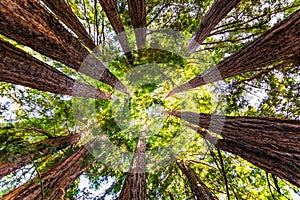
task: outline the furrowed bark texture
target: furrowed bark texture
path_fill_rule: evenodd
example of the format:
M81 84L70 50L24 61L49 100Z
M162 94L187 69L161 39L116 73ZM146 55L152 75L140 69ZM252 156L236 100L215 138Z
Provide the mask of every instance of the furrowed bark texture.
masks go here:
M57 199L63 199L64 194L67 189L72 185L76 178L86 170L90 166L88 165L82 167L83 158L88 152L87 148L82 147L76 151L71 155L62 161L45 172L41 174L43 189L44 194L42 195L41 183L38 181L40 177L36 176L33 180L17 188L11 192L1 198L1 200L11 199L18 200L23 200L42 199L42 196L44 196L44 199L50 200Z
M194 34L193 38L189 44L188 47L189 50L192 51L196 50L197 47L202 44L202 43L211 32L224 17L242 0L215 0L212 6L203 18L199 27L195 34Z
M99 90L91 86L77 81L65 75L61 72L42 62L31 56L25 52L15 47L9 43L1 39L0 40L0 81L2 81L20 85L54 93L73 96L79 96L102 99L110 99L110 94Z
M82 24L74 13L71 8L66 2L65 0L54 0L56 1L50 0L42 0L45 4L58 18L60 20L72 30L86 46L92 50L92 49L96 48L96 46L93 40L87 32Z
M0 161L0 178L1 178L11 173L16 170L33 162L33 160L40 158L47 155L51 153L50 148L57 150L60 150L65 148L70 145L78 143L80 139L80 134L75 134L71 136L64 136L46 139L41 141L37 143L32 144L29 150L36 151L38 152L32 154L26 155L15 155L16 159L18 160L14 162L6 161Z
M132 25L135 30L136 44L138 49L143 48L144 45L146 40L146 14L147 16L146 9L146 0L127 0L128 4L128 8L131 21Z
M117 1L115 0L99 0L100 3L108 18L114 30L117 34L125 31L125 29L121 20L120 16L118 12Z
M194 171L193 171L186 166L184 162L178 161L176 161L177 164L181 171L186 177L188 180L190 184L191 189L195 199L198 200L216 200L218 199L214 196L212 194L209 189L201 180Z
M238 117L233 117L227 116L224 121L224 116L202 114L187 112L172 111L168 113L205 129L209 129L211 127L216 127L211 132L216 132L222 136L222 139L217 140L216 147L221 149L238 155L257 166L277 176L286 180L295 185L300 186L300 120L285 120L273 118Z
M132 64L133 60L130 50L129 43L126 35L124 26L122 22L119 14L116 0L99 0L99 1L109 20L113 28L117 35L121 45L122 49L125 53L126 56L129 63Z
M121 190L118 200L145 200L146 198L146 139L144 138L140 138L137 145L134 156L132 160L130 168Z
M287 59L294 58L300 54L300 9L286 19L276 25L271 29L255 40L244 47L215 66L207 70L193 79L174 89L169 94L169 96L173 94L194 88L217 81L230 77L242 74L243 73L255 70L259 70L268 65Z
M254 143L249 143L246 141L240 141L236 142L232 141L227 141L223 139L222 140L218 140L215 146L220 149L234 154L238 155L244 159L260 168L289 182L300 188L300 169L299 165L292 162L286 161L282 161L286 159L284 158L280 158L285 156L291 156L291 154L283 152L280 157L270 155L267 151L276 151L272 148L264 148L256 147Z
M40 53L65 64L74 69L103 82L113 87L118 84L119 85L118 89L126 93L127 91L126 87L119 83L117 78L110 72L106 68L101 62L95 62L85 63L84 67L81 66L82 62L89 53L76 38L74 38L52 14L48 13L46 9L41 6L38 0L12 0L8 1L4 0L0 0L0 33L14 40L23 45L27 46Z

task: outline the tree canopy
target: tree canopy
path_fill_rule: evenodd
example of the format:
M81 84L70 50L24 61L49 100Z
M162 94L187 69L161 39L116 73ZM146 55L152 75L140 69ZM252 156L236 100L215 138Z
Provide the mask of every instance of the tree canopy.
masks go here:
M220 199L300 199L300 128L299 114L300 106L300 0L204 0L175 1L165 0L55 0L0 0L0 199L117 199L121 200L136 199L195 199L199 200Z

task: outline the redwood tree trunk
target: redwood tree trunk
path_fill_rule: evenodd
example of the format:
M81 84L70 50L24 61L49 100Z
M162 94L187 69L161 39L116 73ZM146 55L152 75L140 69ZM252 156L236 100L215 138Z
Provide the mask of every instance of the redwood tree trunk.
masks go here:
M56 1L50 0L42 0L51 10L58 18L60 20L72 30L86 46L92 50L97 47L96 46L93 40L87 32L82 24L74 13L71 8L66 2L65 0L54 0Z
M261 146L257 146L253 143L249 143L246 141L240 141L236 142L230 140L222 139L217 141L218 142L214 145L218 148L225 151L238 155L249 162L264 170L297 186L300 187L300 165L290 161L285 161L285 157L294 156L288 153L282 152L282 155L276 156L278 155L272 156L267 152L272 152L277 151L272 148L268 147L262 149ZM297 158L293 158L299 162L299 152Z
M214 196L212 194L209 189L201 180L194 171L193 171L186 166L184 162L178 161L176 161L177 164L181 171L186 177L188 180L189 181L192 192L196 200L216 200L218 199Z
M172 95L176 93L194 88L210 83L247 72L255 70L259 70L268 65L287 59L294 58L300 54L300 9L286 19L276 25L261 36L221 62L215 66L207 70L193 79L174 89L168 95Z
M195 34L194 34L193 38L189 44L188 47L189 50L192 51L196 50L197 47L202 44L202 43L211 32L224 17L242 0L215 0L212 6L203 18L199 27Z
M133 60L130 50L129 44L125 31L125 29L121 20L120 16L118 12L117 1L115 0L99 0L99 1L109 20L113 28L117 35L121 45L122 49L124 52L126 56L129 63L132 64Z
M127 93L126 87L120 83L116 77L100 62L91 62L82 67L81 65L85 58L89 53L81 44L78 40L71 35L56 18L40 5L39 0L12 0L8 1L4 0L0 0L0 33L14 40L23 45L27 46L40 53L65 64L74 69L103 82L113 87L117 85L120 91Z
M238 155L257 166L265 170L298 186L300 186L300 121L298 120L284 120L273 118L240 117L232 117L228 116L224 120L224 116L202 114L187 112L182 112L174 111L168 113L170 114L183 119L202 128L207 129L214 127L211 131L216 132L222 136L222 139L217 140L216 147L221 149Z
M83 159L86 154L87 156L88 150L84 147L82 147L76 151L71 155L65 159L49 169L45 172L41 174L42 184L39 180L40 176L37 176L31 181L17 188L11 192L1 198L1 200L11 199L20 200L45 199L49 200L58 199L63 199L64 194L67 189L71 186L77 177L81 174L90 166L89 164L83 167Z
M8 82L10 83L17 84L41 90L59 94L74 96L81 96L102 99L110 99L110 94L99 90L91 86L77 81L65 75L61 72L42 62L31 56L27 53L17 48L4 40L0 39L0 81Z
M145 200L146 198L146 138L140 138L137 145L134 156L132 160L130 168L128 174L122 187L122 189L118 198L118 200Z
M33 160L40 158L47 155L51 153L50 149L60 150L65 148L70 145L75 144L80 140L80 134L75 134L71 136L64 136L46 139L41 141L37 143L32 144L29 148L30 151L34 151L35 153L27 155L15 155L17 161L13 162L7 161L0 161L0 178L1 178L11 173L16 170L33 162Z
M144 45L146 40L146 14L147 16L146 9L146 0L127 0L128 4L128 8L131 21L132 25L135 30L136 44L138 49L143 48Z

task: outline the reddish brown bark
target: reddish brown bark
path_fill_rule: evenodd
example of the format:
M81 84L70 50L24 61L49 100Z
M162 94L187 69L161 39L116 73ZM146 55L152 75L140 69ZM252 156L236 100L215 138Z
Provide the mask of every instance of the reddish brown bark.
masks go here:
M110 99L110 94L99 90L89 85L84 84L73 79L65 75L61 72L42 62L31 56L27 53L19 49L5 41L0 38L0 70L0 81L8 82L10 83L17 84L41 90L59 94L74 96L79 96L95 98L102 99Z
M30 47L36 51L42 54L59 61L67 65L76 69L79 69L80 65L84 58L88 53L84 48L58 21L39 4L37 0L30 1L28 0L12 0L10 1L0 0L0 13L1 33L9 37L22 44Z
M140 138L137 145L134 156L132 160L130 168L121 190L118 200L145 200L146 198L146 139L144 138Z
M144 45L146 40L146 14L147 16L146 9L146 0L128 0L128 8L131 21L132 25L135 30L136 44L138 49L143 48Z
M54 0L56 1L50 0L42 0L45 4L58 18L60 20L72 30L86 46L92 50L97 47L96 46L93 40L87 32L82 24L74 13L71 8L66 2L65 0Z
M167 192L169 193L170 200L175 200L173 193L171 191Z
M286 19L276 25L271 29L255 40L244 47L215 66L207 70L193 79L174 89L168 95L172 95L176 93L194 88L220 80L254 70L262 70L263 67L286 59L294 58L300 54L300 36L299 32L300 28L300 9Z
M125 53L126 56L129 63L132 64L133 60L130 50L129 43L126 35L124 26L122 22L119 14L116 0L99 0L99 1L109 20L113 28L117 35L121 45L122 49Z
M216 146L221 149L238 155L257 166L265 170L298 186L300 186L300 121L298 120L285 120L273 118L240 117L232 117L228 116L225 118L223 116L193 113L189 112L181 112L176 111L168 113L170 114L183 119L202 128L215 132L221 135L223 139L215 140L211 137L207 137L213 141L217 141ZM208 136L206 132L198 131L204 136ZM211 127L215 127L212 130Z
M99 0L100 3L102 7L105 12L107 17L111 24L114 30L117 34L120 33L124 32L125 30L119 14L118 12L117 1L115 0Z
M217 200L217 198L211 193L209 189L201 180L196 173L187 167L185 163L180 161L176 161L177 164L182 173L185 175L189 182L193 195L194 196L196 200Z
M34 159L37 159L47 155L51 153L50 149L59 150L65 148L70 145L75 144L80 140L80 134L75 134L71 136L64 136L46 139L39 142L33 144L29 147L29 151L35 151L35 153L27 155L15 155L15 158L18 160L14 162L6 161L0 161L0 178L1 178L11 173L16 170L33 162Z
M188 46L189 51L194 51L200 45L223 18L241 1L239 0L215 0L212 6L203 18L199 27Z
M90 165L89 163L83 166L83 162L84 156L88 155L88 149L82 147L76 151L71 155L65 159L49 169L45 172L41 173L41 177L37 176L31 181L17 188L11 192L1 198L1 200L12 199L18 200L45 199L49 200L58 199L63 199L64 194L67 189L72 185L76 178L86 170ZM42 177L42 183L38 180Z
M221 139L223 140L218 140L215 146L220 149L234 154L238 155L244 159L260 168L289 182L299 187L300 187L300 169L298 164L297 166L294 162L284 161L284 157L283 159L277 156L272 156L267 152L275 150L271 148L266 148L262 149L254 144L243 141L233 142L235 141L228 141ZM281 156L290 156L291 154L286 153L286 155Z
M103 82L113 87L117 85L119 90L126 93L127 91L126 87L120 83L118 85L118 79L110 72L106 68L101 62L94 62L81 68L82 62L89 53L81 44L78 40L71 35L56 18L40 5L39 0L12 0L8 1L4 0L0 0L0 33L26 46L30 47L34 50L53 59L61 62L76 70Z

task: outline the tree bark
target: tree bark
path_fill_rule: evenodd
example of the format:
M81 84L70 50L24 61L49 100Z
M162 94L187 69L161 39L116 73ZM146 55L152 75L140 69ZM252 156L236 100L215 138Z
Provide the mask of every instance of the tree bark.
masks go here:
M238 155L257 166L273 174L290 182L295 185L300 186L300 121L298 120L285 120L273 118L240 117L223 116L193 113L189 112L184 112L174 111L168 113L172 115L183 119L202 128L207 129L214 127L211 131L221 135L223 139L214 139L205 132L201 131L203 136L209 136L208 138L216 142L215 146L221 149Z
M97 47L96 46L93 40L87 32L82 24L74 13L71 8L66 2L65 0L55 0L57 1L49 0L42 0L45 4L58 18L60 20L72 30L86 46L92 50Z
M242 0L215 0L212 6L203 18L200 25L198 29L195 33L192 40L190 42L188 46L188 49L193 52L197 49L211 32L226 15Z
M146 0L127 0L128 4L128 8L131 21L132 25L135 30L134 29L136 40L136 44L138 49L140 49L144 47L146 40L146 14L147 16L146 9Z
M214 196L212 194L209 189L201 180L194 171L193 171L186 166L185 163L177 160L176 162L179 168L184 175L185 175L189 182L193 195L194 196L196 200L216 200L218 199Z
M122 189L118 198L118 200L145 200L146 198L146 138L140 138L137 145L134 156L132 160L130 168L127 176L122 187Z
M215 66L207 70L193 79L174 89L169 94L169 96L173 94L194 88L217 81L230 77L242 74L243 73L255 70L262 70L263 67L286 59L294 58L300 54L300 9L286 19L276 25L261 36L221 62Z
M111 24L118 37L119 40L123 51L124 51L125 54L129 63L131 64L133 63L133 59L132 55L130 51L131 50L129 44L128 39L126 35L124 26L122 22L119 14L116 0L99 0L100 3L107 16L107 17Z
M215 146L220 149L234 154L239 156L256 166L285 180L299 187L300 187L300 167L293 162L283 161L284 160L277 156L272 156L266 152L275 150L271 148L267 148L261 149L260 147L256 147L255 144L242 141L235 142L233 141L227 141L223 139L218 140ZM289 156L288 154L285 156ZM284 156L286 155L281 155ZM294 158L297 159L299 158Z
M272 174L284 179L297 186L300 187L299 167L298 167L292 163L288 162L283 162L279 159L273 156L266 154L266 152L270 152L275 150L270 148L266 150L266 148L262 149L255 144L247 142L248 141L241 140L237 138L236 141L231 140L223 139L214 140L210 133L201 129L202 128L189 126L189 127L193 129L199 133L204 137L208 139L212 139L212 143L219 149L238 155L249 162Z
M110 99L110 94L106 92L101 91L91 86L77 81L65 75L61 72L42 62L31 56L27 53L17 48L4 40L0 39L0 70L0 81L2 81L20 85L54 93L73 96L79 96L102 99Z
M171 191L167 192L169 193L170 200L175 200L173 193Z
M37 176L31 181L17 188L11 192L1 198L1 200L11 199L20 200L45 199L49 200L58 199L63 199L64 194L67 189L72 185L76 178L86 170L91 164L88 164L82 167L84 156L88 154L88 150L84 147L81 147L71 155L65 159L49 169L45 172L41 173L41 177ZM39 179L42 178L42 180Z
M29 150L34 152L36 152L28 155L15 155L15 156L17 160L16 162L4 161L0 161L0 178L1 178L11 173L16 170L33 162L33 160L43 157L51 153L51 148L57 151L65 148L70 145L78 143L80 139L80 134L75 134L71 136L63 136L46 139L36 143L32 144L29 148Z
M101 81L113 87L117 85L119 90L128 94L126 87L120 83L116 77L99 61L89 63L82 67L81 65L85 58L89 53L81 44L78 40L71 35L56 18L41 6L38 0L12 0L8 1L4 0L0 0L0 27L1 25L0 33L16 41L21 44L29 47L36 51L53 59L61 62L76 70L81 72L91 77Z

